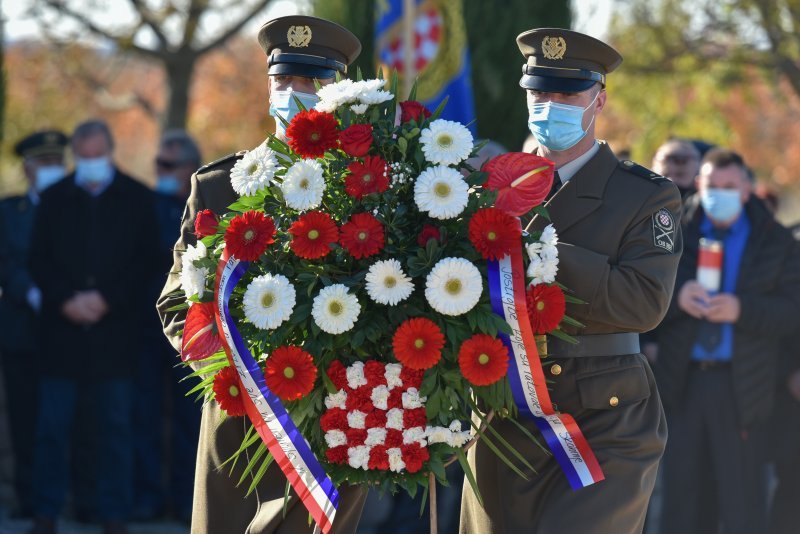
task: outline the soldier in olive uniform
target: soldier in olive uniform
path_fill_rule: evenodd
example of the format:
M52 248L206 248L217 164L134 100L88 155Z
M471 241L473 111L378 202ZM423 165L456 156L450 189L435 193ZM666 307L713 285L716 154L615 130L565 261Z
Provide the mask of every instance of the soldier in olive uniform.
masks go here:
M38 315L41 307L41 291L34 282L27 266L32 228L40 192L65 176L64 157L67 136L60 131L48 130L34 133L19 141L15 147L15 154L22 158L28 189L24 195L10 197L0 201L0 298L0 320L4 333L0 338L0 347L2 358L2 373L5 379L5 391L8 399L10 430L15 462L15 483L20 515L27 516L32 515L31 484L32 456L37 406L38 377L37 338Z
M235 486L241 474L241 466L229 475L229 467L220 466L237 451L244 439L247 422L241 418L226 418L215 401L204 404L197 459L192 525L192 533L279 533L292 534L313 531L307 511L292 490L284 518L284 494L287 480L274 462L254 492L246 498L247 485ZM261 28L258 39L269 60L270 113L276 117L277 135L282 137L285 130L277 116L289 121L298 110L294 97L298 98L308 109L317 101L315 80L324 85L333 82L337 73L346 74L348 66L360 53L361 45L355 36L343 27L322 19L305 16L289 16L272 20ZM166 334L175 348L180 349L185 312L171 312L167 310L184 300L177 291L181 288L178 274L181 267L181 256L188 245L195 243L194 222L197 214L207 208L220 215L237 199L230 182L230 171L244 152L239 152L198 169L191 181L191 191L182 220L180 237L174 248L174 265L158 302L158 308ZM354 532L366 497L366 490L354 487L343 487L339 489L341 499L335 518L333 531L339 533Z
M606 107L605 76L620 65L622 58L613 48L589 36L562 29L535 29L517 36L518 47L527 59L520 84L528 93L529 127L539 143L539 154L555 162L557 173L547 208L559 238L559 266L557 281L569 288L585 305L568 304L567 313L586 327L569 331L579 339L578 346L548 338L548 351L552 362L547 371L552 398L558 409L574 417L597 458L606 479L574 492L553 456L545 453L510 422L499 419L493 426L536 468L527 481L518 476L479 441L468 456L483 500L482 506L469 484L464 484L461 533L576 532L615 534L641 532L667 435L663 411L651 370L639 349L637 333L652 329L660 322L669 305L682 246L678 227L681 199L675 184L631 162L618 160L608 145L594 138L595 117ZM534 216L527 228L540 231L548 222ZM536 434L534 421L527 420L522 423Z

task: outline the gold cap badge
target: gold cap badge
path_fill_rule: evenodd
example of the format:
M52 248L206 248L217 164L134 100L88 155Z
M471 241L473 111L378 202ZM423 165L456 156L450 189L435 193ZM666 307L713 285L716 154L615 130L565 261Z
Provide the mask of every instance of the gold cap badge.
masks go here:
M546 59L557 60L563 59L567 46L564 37L544 37L542 43L542 50L543 54Z
M306 47L310 44L312 36L311 28L308 26L290 26L287 35L288 43L290 47L301 48Z

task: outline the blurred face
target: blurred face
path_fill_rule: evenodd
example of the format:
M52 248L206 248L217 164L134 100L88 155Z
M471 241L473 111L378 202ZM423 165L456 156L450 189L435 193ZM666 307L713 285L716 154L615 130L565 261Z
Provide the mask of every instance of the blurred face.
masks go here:
M73 140L72 149L76 159L92 159L106 157L110 157L112 151L109 143L104 135L99 133L79 139Z
M700 168L700 161L699 154L688 146L681 143L664 145L657 152L653 162L653 168L656 173L669 177L677 186L684 188L689 188L692 186Z
M41 168L56 166L64 167L64 156L62 152L61 154L50 154L25 158L23 165L26 177L31 185L35 182L37 170Z
M707 162L701 168L696 183L699 192L702 194L711 189L730 190L734 190L738 191L743 205L749 200L752 189L752 185L747 175L745 170L736 165L730 165L723 167L715 167Z
M188 196L190 184L190 179L196 168L195 162L182 160L180 147L174 144L161 146L155 160L156 175L160 178L167 176L174 176L181 184L178 194L182 196Z

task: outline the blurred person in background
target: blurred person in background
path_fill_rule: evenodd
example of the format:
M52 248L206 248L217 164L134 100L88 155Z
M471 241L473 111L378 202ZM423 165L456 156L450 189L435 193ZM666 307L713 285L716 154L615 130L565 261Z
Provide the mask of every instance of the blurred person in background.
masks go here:
M752 177L740 156L731 150L715 149L705 155L697 181L698 193L685 200L682 222L685 245L678 272L676 290L668 313L658 330L659 354L655 372L668 420L669 434L664 463L664 499L662 513L662 532L684 534L717 532L721 522L724 534L764 532L766 528L766 493L764 473L768 419L771 414L782 338L796 329L800 315L800 252L790 232L776 221L763 203L752 194ZM712 239L722 244L717 280L706 281L705 270L698 276L700 238Z
M690 141L682 139L669 139L658 148L653 159L652 165L654 172L670 178L679 189L683 198L695 192L695 180L700 168L701 154L697 147Z
M21 158L27 186L26 194L3 199L0 203L0 302L0 323L3 333L0 337L0 351L8 410L10 434L14 459L14 482L18 507L15 515L28 518L33 515L32 485L33 446L37 411L39 365L37 349L39 345L38 316L41 310L42 295L29 270L28 263L34 219L42 192L65 176L64 155L68 140L65 134L55 129L31 133L16 144L14 153Z
M148 302L146 288L157 267L157 231L153 192L117 168L112 159L114 140L106 123L92 119L77 126L70 139L76 171L43 192L34 224L30 261L32 276L42 294L42 371L34 459L34 534L55 532L56 520L62 511L68 487L70 442L76 419L90 419L96 472L94 493L95 510L107 534L128 532L125 525L132 502L133 436L132 419L135 375L140 333L140 319ZM76 410L82 400L92 408L88 413Z
M138 367L134 413L135 421L134 520L155 520L169 510L184 523L190 521L197 444L200 424L200 406L188 392L194 385L191 381L181 381L188 373L186 369L179 366L175 351L162 334L157 313L148 306L143 320L142 349ZM191 175L201 166L202 157L195 141L185 130L169 130L162 135L154 164L157 177L155 202L159 229L159 252L158 269L150 284L148 302L155 302L163 285L172 263L172 248L179 236L179 226L184 207L189 196ZM167 432L166 444L164 438L165 428ZM168 482L165 487L165 471Z

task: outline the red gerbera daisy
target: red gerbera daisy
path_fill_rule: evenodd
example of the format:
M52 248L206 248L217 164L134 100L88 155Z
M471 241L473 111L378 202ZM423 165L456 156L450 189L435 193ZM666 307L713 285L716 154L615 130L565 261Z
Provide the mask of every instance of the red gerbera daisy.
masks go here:
M478 386L490 385L503 377L507 371L509 357L507 349L500 339L484 334L477 334L462 343L458 356L459 366L465 378L471 383Z
M299 113L293 118L286 131L288 143L293 150L303 158L317 158L323 156L326 151L337 146L338 142L337 120L333 114L310 109Z
M267 386L280 398L284 400L296 400L308 394L312 389L316 378L317 370L313 362L312 356L298 347L292 346L283 346L274 350L271 355L267 358L265 366L265 381Z
M213 389L216 400L222 409L230 416L237 417L246 415L245 408L242 396L243 391L241 385L240 380L236 371L233 367L225 367L217 373L213 381Z
M556 285L537 284L529 287L526 293L526 300L530 322L535 334L545 334L556 329L565 315L566 303L564 294L560 287Z
M355 161L348 165L348 169L350 173L345 179L345 189L348 194L353 197L360 200L363 196L374 193L381 193L387 190L389 185L388 172L386 161L379 156L366 156L363 163Z
M412 318L403 322L396 331L393 338L393 348L395 356L403 365L415 369L427 369L435 365L441 357L441 351L445 341L444 336L439 327L431 320L424 318Z
M225 234L224 239L226 246L230 251L231 255L242 261L256 261L264 252L269 245L273 244L276 231L273 219L258 211L248 211L233 218Z
M477 251L486 259L499 260L510 252L515 244L519 246L521 230L519 223L516 219L507 213L498 209L489 207L478 210L470 219L468 235L470 240Z
M330 245L337 242L339 238L339 230L329 214L318 211L310 211L302 216L289 227L288 231L293 237L290 247L298 257L311 260L323 257L331 251Z
M379 252L384 247L384 229L380 222L370 213L360 213L352 215L349 221L341 227L341 232L340 243L354 258L359 259L371 256Z

